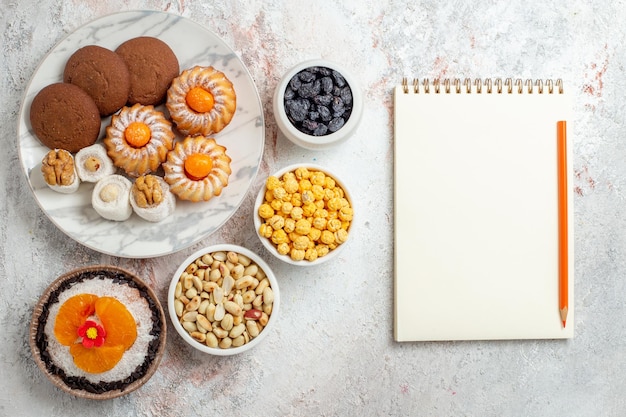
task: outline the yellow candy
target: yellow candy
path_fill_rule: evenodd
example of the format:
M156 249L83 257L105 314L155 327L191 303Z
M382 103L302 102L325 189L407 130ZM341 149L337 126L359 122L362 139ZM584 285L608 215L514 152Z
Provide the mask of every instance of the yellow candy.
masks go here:
M311 176L310 180L312 184L320 185L320 186L324 184L325 182L325 177L326 177L324 173L320 171L315 171Z
M338 219L332 219L327 222L326 227L327 230L334 233L335 232L342 228L342 222Z
M259 207L258 213L261 218L266 219L270 218L275 214L274 210L269 204L265 203Z
M294 240L293 243L293 247L294 249L305 250L309 248L310 239L306 236L300 236Z
M273 189L273 195L275 199L281 199L281 200L288 194L282 186L280 186Z
M293 208L293 204L289 201L284 201L281 206L280 213L283 215L289 215Z
M304 209L301 207L293 207L293 208L290 213L290 217L295 220L299 220L299 219L303 218L304 213Z
M273 231L274 231L272 227L265 223L261 225L259 229L259 234L264 237L266 238L270 238L272 235Z
M302 196L303 197L301 197L304 204L308 203L312 203L315 202L315 198L313 192L310 190L305 190L301 192Z
M272 208L276 211L280 211L282 207L283 201L279 199L273 199L270 203L271 208Z
M281 216L277 214L268 219L267 224L269 224L273 229L277 231L281 229L283 229L285 221L284 217Z
M291 172L285 172L282 177L282 181L286 182L289 181L296 181L297 183L297 179L295 173Z
M278 253L282 255L288 255L291 249L288 243L282 243L277 245L277 249Z
M306 235L310 232L311 228L311 223L305 219L301 219L296 222L295 227L295 232L301 235Z
M270 176L266 181L266 189L271 191L281 186L281 182L278 178L274 176Z
M318 254L318 257L320 257L324 256L328 254L330 250L328 246L326 245L317 245L315 248Z
M285 231L281 229L280 230L276 230L272 233L271 238L272 242L277 245L283 243L287 243L288 241L288 237Z
M324 188L320 185L315 184L311 186L311 191L315 200L323 200L324 198L325 193L324 192Z
M305 254L305 250L300 250L293 248L292 247L290 254L291 259L295 261L299 261L304 259Z
M291 202L294 207L301 207L302 205L302 197L300 193L293 193L292 195Z
M318 208L314 213L313 216L314 218L319 217L323 218L327 218L329 217L329 213L326 209L322 208Z
M307 202L309 203L304 203L302 207L302 215L306 217L309 217L313 215L317 209L317 206L312 202Z
M297 180L294 178L285 181L283 186L287 193L293 194L294 193L298 192L299 188L299 184Z
M327 205L328 209L332 211L336 211L342 208L343 204L342 206L341 198L336 197L332 197L334 198L329 199Z
M348 233L347 231L343 229L339 229L336 233L335 231L335 241L339 244L341 244L347 241L348 237Z
M310 190L312 186L311 182L307 179L304 179L299 182L299 189L301 193L305 191Z
M307 179L309 178L311 174L310 173L306 167L300 167L296 169L294 173L295 177L299 180L303 179Z
M312 249L307 249L305 252L305 259L309 261L315 261L318 257L318 253L316 249L314 248L310 248Z
M312 227L321 231L322 230L326 229L327 225L327 221L326 218L322 217L314 217L313 220Z
M353 209L350 207L342 207L339 211L339 218L342 220L347 221L351 221L353 217Z
M290 233L294 232L295 228L296 222L293 218L285 218L285 220L284 229L286 233Z
M325 189L324 190L324 195L323 199L326 201L328 201L333 198L335 197L335 195L332 189L327 188Z
M335 242L335 238L334 233L328 230L324 230L321 234L320 241L325 244L330 245L328 244L332 244Z
M321 229L313 228L312 227L308 235L309 239L314 242L318 241L320 239L322 231Z

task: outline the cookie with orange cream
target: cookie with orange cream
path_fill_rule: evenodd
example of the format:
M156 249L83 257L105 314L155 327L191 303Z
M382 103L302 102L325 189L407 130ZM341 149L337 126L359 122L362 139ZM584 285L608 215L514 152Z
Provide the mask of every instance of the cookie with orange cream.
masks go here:
M182 72L179 76L174 79L167 93L166 105L171 117L177 128L184 135L201 135L208 136L220 132L231 122L236 110L236 94L232 83L224 73L212 67L195 66Z
M112 116L110 125L106 129L106 136L103 142L107 149L107 153L113 161L114 165L124 170L129 176L136 177L157 171L161 164L166 160L167 154L173 147L174 135L170 121L160 112L151 105L147 106L136 104L131 107L125 107L117 114Z
M181 142L176 143L175 148L167 155L167 161L163 163L164 179L170 186L170 190L182 200L188 200L194 202L207 201L215 196L219 196L224 188L228 185L229 177L232 172L230 165L231 159L227 154L224 146L218 144L215 139L202 136L188 136Z

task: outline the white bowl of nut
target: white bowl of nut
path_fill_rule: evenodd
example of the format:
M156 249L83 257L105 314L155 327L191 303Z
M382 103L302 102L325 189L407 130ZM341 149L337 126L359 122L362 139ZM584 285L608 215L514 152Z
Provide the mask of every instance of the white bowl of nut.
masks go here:
M337 257L348 241L354 214L353 202L347 188L337 175L327 169L315 164L295 164L286 167L269 176L259 191L254 208L254 224L257 235L266 249L277 258L292 265L311 266L326 262Z
M189 256L175 272L168 290L168 310L175 329L188 344L202 352L222 356L238 354L248 350L259 344L267 335L276 322L280 303L280 295L276 277L262 258L246 248L230 244L218 244L201 249Z
M325 150L343 142L353 135L360 122L363 105L362 94L353 75L340 65L326 60L318 59L303 62L290 69L280 80L275 90L273 100L273 110L277 124L284 135L292 142L304 148L312 150Z

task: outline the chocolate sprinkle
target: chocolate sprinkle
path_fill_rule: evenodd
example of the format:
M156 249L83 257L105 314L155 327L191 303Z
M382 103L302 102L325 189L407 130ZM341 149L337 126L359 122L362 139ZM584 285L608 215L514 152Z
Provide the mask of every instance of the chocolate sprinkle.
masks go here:
M130 385L145 376L158 352L160 341L157 336L149 343L146 356L142 364L138 366L127 378L118 381L94 383L83 377L67 376L63 370L54 364L47 349L48 345L47 335L44 330L49 314L50 306L58 302L59 295L76 284L91 279L110 279L115 283L137 289L142 297L146 300L152 313L152 328L149 335L159 336L163 327L161 316L154 300L149 295L145 287L122 272L101 270L82 272L60 284L58 288L51 292L47 302L43 305L36 332L35 341L40 353L40 358L44 362L49 373L58 376L69 388L81 390L95 394L101 394L109 391L118 390L122 392Z

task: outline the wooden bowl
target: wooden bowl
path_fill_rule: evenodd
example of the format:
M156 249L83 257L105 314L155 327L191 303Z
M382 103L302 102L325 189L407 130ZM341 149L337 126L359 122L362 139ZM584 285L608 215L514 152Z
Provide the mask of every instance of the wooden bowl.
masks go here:
M105 265L95 265L74 270L62 275L52 282L35 305L30 326L30 345L35 362L52 383L62 390L78 397L101 400L109 399L128 394L140 387L152 377L160 362L165 348L166 336L166 321L164 312L158 299L152 289L134 274L121 268ZM55 361L54 356L59 354L52 351L55 340L51 340L45 329L47 321L52 319L51 311L58 307L59 299L63 297L63 293L78 285L87 285L91 288L101 288L105 292L112 288L111 293L106 295L115 296L115 284L127 286L124 291L136 291L145 301L151 315L152 322L148 334L157 336L145 343L145 355L142 362L124 377L120 379L95 382L96 377L104 374L91 374L81 375L73 371L64 369ZM118 366L124 361L124 356Z

